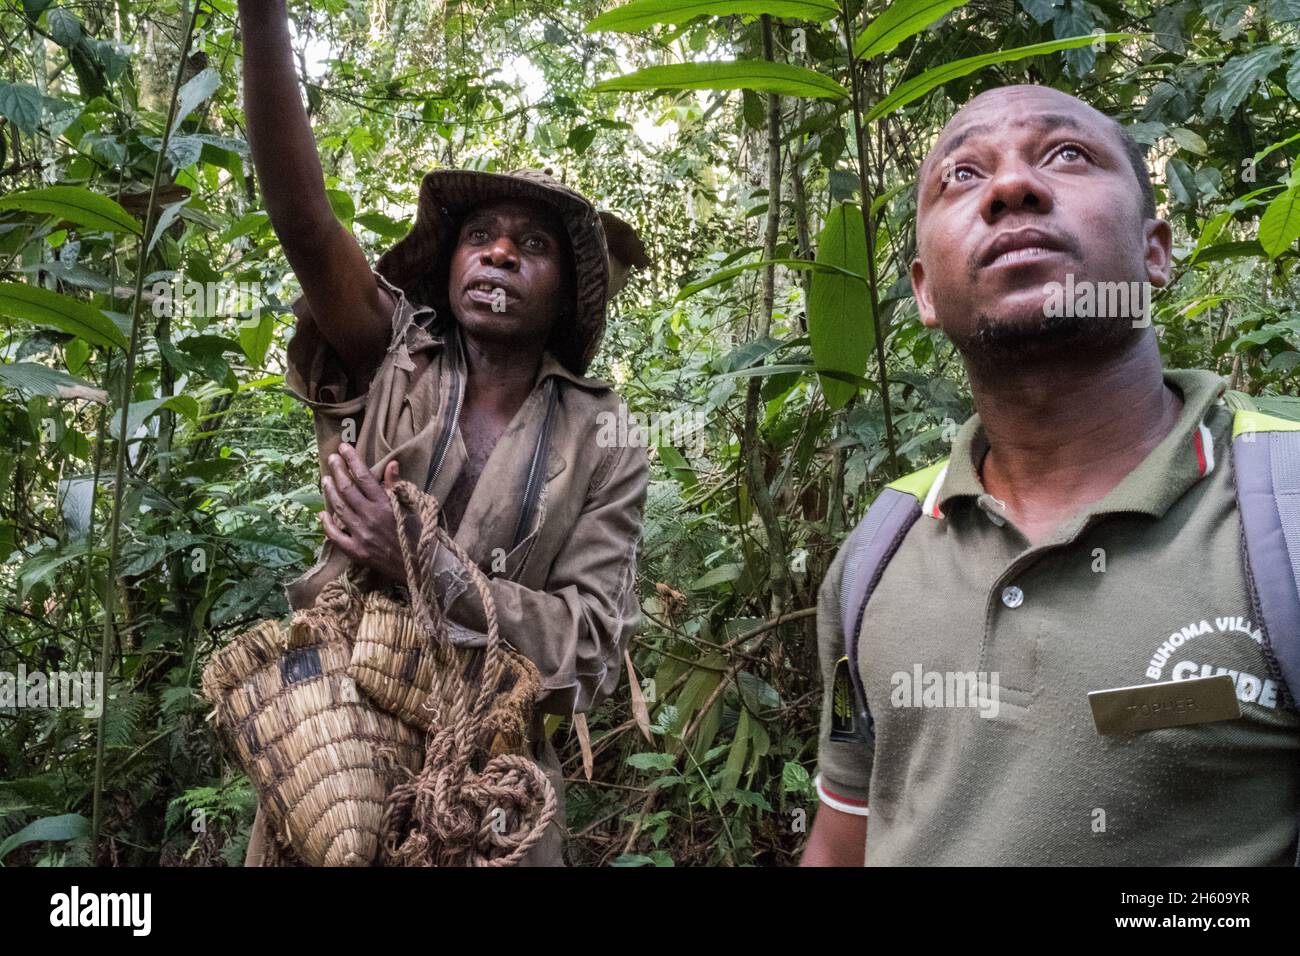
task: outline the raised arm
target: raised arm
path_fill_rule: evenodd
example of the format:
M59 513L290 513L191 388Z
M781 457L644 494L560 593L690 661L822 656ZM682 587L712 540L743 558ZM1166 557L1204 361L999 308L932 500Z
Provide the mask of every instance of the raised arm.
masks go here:
M238 0L244 55L244 95L250 150L272 226L299 281L318 328L346 368L354 391L363 391L383 357L391 336L392 296L377 284L362 248L332 213L324 187L323 174L309 122L299 92L290 39L285 0Z

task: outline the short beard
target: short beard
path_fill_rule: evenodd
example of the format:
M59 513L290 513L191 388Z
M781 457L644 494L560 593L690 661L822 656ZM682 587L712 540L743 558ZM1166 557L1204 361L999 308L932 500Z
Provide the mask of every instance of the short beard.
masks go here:
M1022 372L1026 365L1083 364L1105 359L1128 349L1144 333L1141 327L1135 328L1128 318L1115 319L1070 315L1044 316L1030 323L992 319L987 313L977 316L974 334L950 337L972 374L985 380L1003 377L1013 371Z

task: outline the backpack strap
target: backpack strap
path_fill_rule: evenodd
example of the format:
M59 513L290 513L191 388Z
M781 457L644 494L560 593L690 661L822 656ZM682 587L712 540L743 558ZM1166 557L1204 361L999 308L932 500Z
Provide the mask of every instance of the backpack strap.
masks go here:
M892 482L876 497L862 520L851 533L845 544L847 554L841 579L840 598L841 625L845 643L846 668L850 677L861 736L874 745L874 724L867 706L860 670L856 663L860 628L867 602L903 539L922 512L922 503L941 483L947 464L946 459L927 468Z
M1246 577L1266 639L1293 701L1300 702L1300 423L1252 411L1238 410L1234 417L1232 446L1238 508L1242 530Z
M1300 423L1253 411L1239 409L1234 416L1232 449L1238 510L1242 529L1243 567L1259 624L1293 702L1300 702ZM1300 845L1295 863L1300 867Z

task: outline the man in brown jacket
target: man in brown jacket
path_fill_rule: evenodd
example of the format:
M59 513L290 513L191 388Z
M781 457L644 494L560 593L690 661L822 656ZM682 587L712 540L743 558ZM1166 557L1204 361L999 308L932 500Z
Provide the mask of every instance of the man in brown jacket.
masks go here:
M331 213L308 120L299 97L283 0L240 0L248 137L270 219L303 289L288 355L287 387L313 410L327 509L321 517L327 539L315 566L287 587L292 608L309 607L324 585L351 566L365 567L378 582L405 582L386 485L406 479L440 500L447 529L489 577L501 636L538 665L544 691L529 739L560 800L560 809L542 841L525 858L529 865L562 865L563 779L554 749L541 731L543 713L585 712L611 693L618 681L622 652L641 617L634 574L649 467L643 447L604 440L630 430L610 426L627 412L609 385L582 376L603 335L607 298L621 287L631 266L649 264L632 228L540 171L502 175L454 170L436 171L424 177L413 230L371 269L358 243ZM441 548L434 584L458 644L483 643L483 607L464 569ZM271 836L259 806L245 865L263 865Z

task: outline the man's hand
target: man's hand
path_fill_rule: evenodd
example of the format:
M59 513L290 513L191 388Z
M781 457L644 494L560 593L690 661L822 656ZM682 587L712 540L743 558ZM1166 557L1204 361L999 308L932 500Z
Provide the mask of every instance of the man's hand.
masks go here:
M379 483L351 445L342 442L338 453L329 455L328 464L332 474L324 476L323 491L329 510L319 513L327 538L352 559L401 583L406 583L406 574L398 541L396 522L386 489L394 487L399 478L397 461L390 462L385 470L383 485ZM410 535L408 541L414 548L416 537Z

